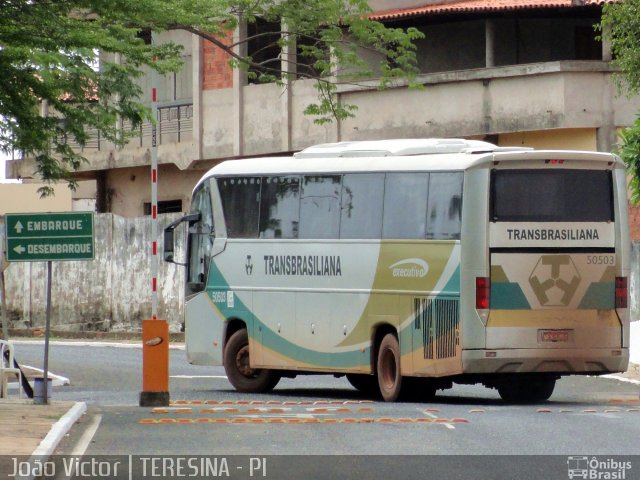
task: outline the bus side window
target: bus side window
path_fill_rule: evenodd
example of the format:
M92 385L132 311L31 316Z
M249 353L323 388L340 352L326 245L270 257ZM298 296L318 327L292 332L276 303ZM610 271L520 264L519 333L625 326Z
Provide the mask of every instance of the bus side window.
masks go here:
M258 234L260 210L260 201L261 177L225 177L218 179L218 186L220 193L228 238L258 238Z
M196 293L204 290L205 285L210 263L211 253L214 238L213 221L210 192L209 184L205 182L195 192L192 200L190 213L200 213L200 220L190 225L188 232L188 260L187 283L187 295Z
M341 175L313 175L303 177L300 207L300 224L299 237L305 239L335 239L339 238L340 216Z
M462 189L463 173L459 172L445 173L431 173L429 183L428 198L427 239L436 239L440 240L455 239L460 239L462 203Z
M300 212L300 178L296 176L282 176L280 177L263 177L261 193L259 237L267 239L281 238L286 239L298 239Z
M387 173L385 183L384 207L383 216L383 238L408 239L424 239L426 235L427 205L427 198L429 174L425 173Z
M384 189L384 173L379 173L358 174L345 174L343 177L341 207L340 238L345 239L375 239L380 238L382 227L382 220Z

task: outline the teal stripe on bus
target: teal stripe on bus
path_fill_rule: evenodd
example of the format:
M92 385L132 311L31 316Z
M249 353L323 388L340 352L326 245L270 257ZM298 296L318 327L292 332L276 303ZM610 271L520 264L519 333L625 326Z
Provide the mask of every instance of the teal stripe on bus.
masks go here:
M615 309L615 286L613 282L595 282L590 285L577 309Z
M531 307L518 283L505 283L491 282L490 303L490 308L500 310L529 310Z

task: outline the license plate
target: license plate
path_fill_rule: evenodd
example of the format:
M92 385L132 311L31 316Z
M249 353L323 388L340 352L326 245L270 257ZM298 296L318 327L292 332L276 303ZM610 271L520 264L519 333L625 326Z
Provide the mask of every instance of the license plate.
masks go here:
M570 338L570 330L539 330L540 338L540 342L554 342L552 343L561 342L568 342Z

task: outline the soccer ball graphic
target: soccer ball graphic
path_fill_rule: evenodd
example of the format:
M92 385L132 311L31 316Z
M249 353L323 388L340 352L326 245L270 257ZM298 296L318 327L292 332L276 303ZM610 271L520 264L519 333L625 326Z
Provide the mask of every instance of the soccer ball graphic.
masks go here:
M572 299L580 282L581 277L573 261L569 255L544 255L540 257L529 278L529 282L541 306L568 306Z

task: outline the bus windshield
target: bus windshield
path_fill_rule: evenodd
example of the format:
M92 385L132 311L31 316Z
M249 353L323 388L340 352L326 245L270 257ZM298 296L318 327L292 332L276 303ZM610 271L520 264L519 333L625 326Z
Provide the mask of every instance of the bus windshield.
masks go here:
M491 222L604 222L613 221L613 197L611 172L602 170L545 170L520 169L516 170L496 170L492 171L491 204Z

